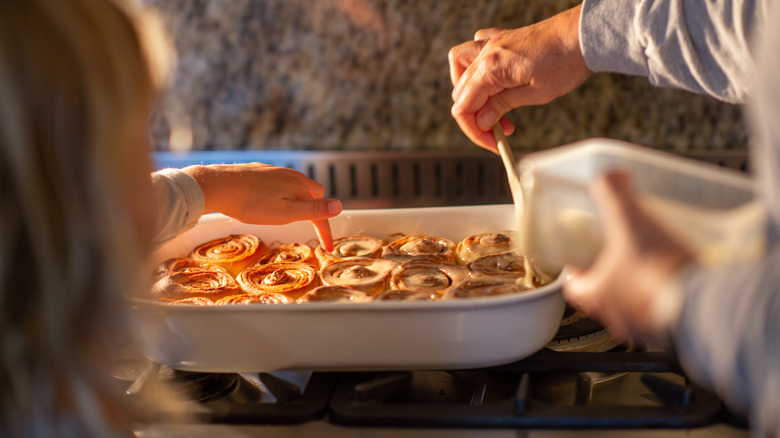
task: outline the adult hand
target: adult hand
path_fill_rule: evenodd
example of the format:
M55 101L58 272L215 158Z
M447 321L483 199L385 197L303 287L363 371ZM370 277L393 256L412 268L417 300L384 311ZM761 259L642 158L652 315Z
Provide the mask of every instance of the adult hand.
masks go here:
M504 132L507 136L515 130L510 121L502 116L510 110L521 106L545 104L581 85L591 74L584 61L579 47L579 27L580 5L538 23L512 30L484 29L477 32L474 41L464 43L452 48L449 53L450 74L454 89L452 95L454 102L451 112L464 133L477 145L495 152L497 147L491 129L499 120Z
M342 209L342 204L337 199L323 199L325 191L322 185L295 170L258 163L198 166L190 166L182 169L198 182L204 192L206 203L206 212L219 212L246 223L276 225L301 220L310 220L314 226L322 246L329 251L333 249L333 240L328 218L338 215Z
M659 327L654 311L660 308L658 300L663 300L681 269L693 260L692 254L654 222L637 203L632 194L629 175L623 172L612 172L594 182L590 189L601 213L604 232L603 248L590 267L585 270L569 267L573 277L564 285L564 294L570 305L603 322L617 338L623 340L631 338L656 341L655 337L663 327Z

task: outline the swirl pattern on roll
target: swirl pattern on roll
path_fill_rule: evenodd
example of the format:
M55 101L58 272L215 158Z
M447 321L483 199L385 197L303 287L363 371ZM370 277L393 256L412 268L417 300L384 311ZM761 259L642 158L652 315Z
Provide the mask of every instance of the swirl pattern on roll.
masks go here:
M500 231L498 232L489 232L474 234L467 237L457 244L456 250L457 262L462 265L467 265L480 258L497 254L520 250L520 237L518 232L514 231Z
M438 294L442 294L448 290L455 284L468 277L468 271L461 267L450 264L440 263L425 259L414 259L403 263L398 266L391 275L390 286L393 289L405 289L410 291L425 292L433 292Z
M377 293L383 291L386 287L393 269L397 265L392 260L359 258L361 259L351 259L334 262L323 267L320 271L320 277L324 285L331 286L347 286L361 290L371 294Z
M277 304L287 304L295 302L291 298L283 294L277 293L249 294L244 293L225 297L218 300L213 304L218 305L235 305L258 304L274 305Z
M517 278L524 277L526 273L524 257L515 252L504 252L506 253L495 254L482 257L471 262L468 267L475 275L486 276L505 276Z
M380 256L384 242L380 239L374 237L362 235L352 235L335 239L333 243L334 247L333 251L327 253L320 245L316 248L315 253L321 265L324 266L330 263L345 260L357 258L375 258Z
M249 294L280 293L295 299L319 285L317 271L314 267L305 263L295 262L293 263L275 263L252 266L240 272L236 279L243 291Z
M225 268L235 277L245 268L255 263L261 255L265 248L265 243L256 236L249 234L232 234L225 237L217 239L201 244L194 248L189 257L194 260L205 263L217 264Z
M316 267L318 263L317 259L311 246L305 243L291 243L289 244L284 244L268 250L262 254L256 263L259 265L277 263L290 263L297 262L309 264Z
M170 274L181 272L210 271L220 271L228 273L226 269L218 265L197 261L189 258L178 257L170 258L160 263L153 273L154 282Z
M527 290L527 289L520 280L515 280L504 278L476 278L463 280L446 292L441 298L445 300L473 298L483 298L504 295L513 294Z
M390 243L383 248L382 257L384 258L402 261L414 258L422 258L437 262L455 264L455 250L456 244L451 240L444 238L422 234L415 234L402 237Z
M207 298L214 301L240 292L240 287L232 276L226 272L215 270L198 270L189 272L177 272L166 276L157 281L152 288L152 296L158 299L180 300L195 297Z

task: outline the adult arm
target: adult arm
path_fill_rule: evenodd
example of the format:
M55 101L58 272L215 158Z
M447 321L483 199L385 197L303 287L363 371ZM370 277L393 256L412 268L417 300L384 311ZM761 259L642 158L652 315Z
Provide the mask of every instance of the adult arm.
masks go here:
M621 73L648 77L651 84L662 87L674 87L712 96L730 103L744 103L752 91L754 66L751 47L754 35L766 13L767 7L764 0L704 1L678 0L651 0L635 1L613 0L585 0L582 5L580 28L581 49L586 64L591 71Z
M766 13L768 0L733 0L718 2L683 0L585 0L582 4L538 23L515 29L484 29L477 32L475 40L453 47L449 54L451 79L454 84L452 114L464 133L479 146L496 151L496 145L491 132L492 126L500 121L506 135L515 129L503 115L515 107L547 103L579 86L594 72L610 72L644 76L657 86L674 87L707 94L728 102L743 103L753 90L751 42Z

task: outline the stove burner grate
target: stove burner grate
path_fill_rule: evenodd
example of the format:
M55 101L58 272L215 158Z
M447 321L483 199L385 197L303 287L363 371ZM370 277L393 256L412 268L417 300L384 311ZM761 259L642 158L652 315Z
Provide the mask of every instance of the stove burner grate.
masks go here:
M509 365L479 370L453 371L415 371L392 373L346 373L342 375L329 405L329 417L332 422L347 425L398 426L402 427L599 428L670 428L699 427L717 422L721 415L721 403L717 397L687 381L675 363L662 353L632 352L599 353L561 352L545 349L530 358Z
M338 374L324 372L307 374L305 381L300 384L267 373L205 373L176 370L152 362L132 380L126 391L129 397L140 397L145 391L155 391L158 386L164 385L182 402L170 407L175 419L184 414L185 418L206 422L219 423L284 424L296 424L320 419L325 415L330 397L336 385Z

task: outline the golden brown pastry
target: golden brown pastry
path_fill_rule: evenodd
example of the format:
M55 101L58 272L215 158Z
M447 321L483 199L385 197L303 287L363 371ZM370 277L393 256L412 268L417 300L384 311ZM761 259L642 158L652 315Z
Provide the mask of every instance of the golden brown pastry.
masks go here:
M372 297L372 301L433 301L439 299L439 294L434 292L415 291L402 289L392 289L381 293Z
M442 294L448 290L455 284L464 279L468 276L468 271L462 267L450 264L440 263L424 259L413 259L399 265L394 271L390 280L390 287L393 289L404 289L412 291Z
M289 244L284 244L268 250L262 254L256 264L261 265L265 264L299 262L309 264L315 267L318 267L318 261L311 246L305 243L293 243Z
M489 232L476 234L469 236L457 244L456 250L457 262L462 265L467 265L476 260L483 257L513 251L517 251L521 250L519 233L515 231L500 231L496 232Z
M197 297L207 298L214 301L229 295L233 295L240 292L240 287L232 276L226 272L217 270L205 271L196 271L187 272L177 272L166 276L157 281L152 287L151 296L156 299L179 300Z
M197 246L190 255L191 259L201 262L220 265L229 271L232 276L237 276L239 272L256 262L265 249L265 243L256 236L249 234L233 234L228 236L210 241Z
M218 265L201 262L189 258L177 257L169 258L158 265L153 274L154 282L165 276L178 272L209 271L213 270L220 271L227 273L228 271L224 268Z
M445 293L442 297L443 300L471 298L481 298L518 293L528 289L523 284L521 279L516 280L496 278L482 277L481 278L467 279L460 282Z
M492 276L507 276L517 278L526 276L525 262L523 257L515 252L511 251L498 254L485 256L475 260L468 264L468 268L476 275L483 276L487 275Z
M240 272L236 279L243 291L249 294L280 293L295 299L319 285L317 271L314 267L305 263L293 262L291 263L275 263L252 266Z
M219 299L214 303L217 305L232 305L255 304L266 304L270 305L277 304L287 304L292 303L295 301L284 294L274 293L265 293L261 294L243 294L233 295Z
M327 252L319 245L315 251L316 256L319 261L321 266L337 261L358 258L376 258L381 256L382 247L384 243L382 240L374 237L362 235L353 235L335 239L333 243L335 249L331 252Z
M323 285L332 286L347 286L364 291L370 295L378 293L386 289L392 270L397 264L391 260L379 259L362 258L358 259L351 259L333 262L321 268L320 275Z
M382 257L400 261L416 258L422 258L442 263L455 264L455 243L448 239L427 235L418 234L401 237L383 248Z
M363 291L345 286L321 286L308 292L300 297L297 301L299 303L324 302L353 302L368 301L368 295Z
M173 304L184 304L205 306L214 305L214 301L208 298L197 296L199 297L193 297L176 300L164 299L161 300Z

